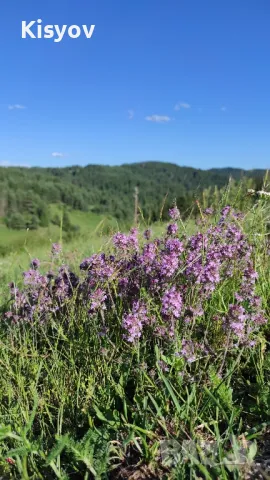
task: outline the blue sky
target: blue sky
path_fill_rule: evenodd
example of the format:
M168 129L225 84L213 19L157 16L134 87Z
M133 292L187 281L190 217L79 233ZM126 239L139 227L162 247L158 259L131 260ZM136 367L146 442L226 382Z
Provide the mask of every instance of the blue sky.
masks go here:
M135 1L121 0L3 0L1 6L0 33L0 165L18 164L48 166L95 163L114 164L152 160L165 161L202 168L233 166L244 168L268 168L270 164L270 0L139 0ZM92 38L72 39L66 36L59 44L50 39L21 39L21 22L42 19L42 25L96 25Z

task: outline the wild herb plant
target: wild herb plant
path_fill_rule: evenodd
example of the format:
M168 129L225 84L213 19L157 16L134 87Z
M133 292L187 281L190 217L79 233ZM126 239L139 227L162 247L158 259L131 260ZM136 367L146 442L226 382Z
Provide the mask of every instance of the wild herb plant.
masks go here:
M259 199L253 207L240 213L230 206L223 207L221 213L199 206L200 218L197 232L191 236L186 235L180 213L175 204L170 210L171 222L167 225L163 236L155 239L148 228L143 235L134 228L128 234L118 233L113 236L110 249L81 260L75 272L64 264L60 244L53 245L51 257L46 265L33 258L29 271L24 272L22 285L10 284L11 294L2 319L0 334L0 382L1 394L0 417L0 441L1 475L5 478L101 478L165 478L244 478L258 451L254 440L267 431L270 410L268 337L269 303L269 247L267 243L267 226L269 207L267 200ZM173 441L177 447L169 448L171 462L162 453L162 447Z

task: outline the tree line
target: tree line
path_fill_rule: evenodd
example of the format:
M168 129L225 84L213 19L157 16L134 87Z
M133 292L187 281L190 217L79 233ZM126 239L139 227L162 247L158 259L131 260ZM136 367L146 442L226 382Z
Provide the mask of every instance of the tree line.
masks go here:
M238 169L219 169L203 170L166 163L156 162L147 162L117 166L89 165L85 167L75 166L63 168L40 168L4 167L0 168L0 215L10 229L34 229L47 226L50 222L57 223L60 219L50 217L49 204L60 204L66 208L62 222L67 231L75 227L70 224L67 208L85 211L90 210L97 213L111 215L121 222L131 222L134 217L134 194L136 188L139 212L149 223L157 221L162 216L165 220L168 207L175 199L184 217L190 213L190 207L196 198L204 202L212 202L227 184L231 177L235 185L239 185L240 181L248 183L249 188L260 188L265 171L261 170L245 171Z

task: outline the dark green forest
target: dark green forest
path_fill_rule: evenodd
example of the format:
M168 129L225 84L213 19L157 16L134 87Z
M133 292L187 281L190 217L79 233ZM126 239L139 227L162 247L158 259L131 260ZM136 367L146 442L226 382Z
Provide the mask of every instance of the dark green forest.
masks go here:
M145 162L147 163L127 164L119 166L109 166L89 165L85 167L75 166L63 168L40 168L4 167L0 168L0 214L9 228L16 229L28 228L35 229L41 226L47 226L50 222L59 223L59 218L49 218L48 204L60 203L67 208L111 215L121 222L129 222L134 216L134 194L137 189L139 210L147 220L153 222L159 219L161 209L172 203L176 199L178 205L183 214L187 211L195 198L201 198L202 192L208 189L220 189L226 185L231 177L237 182L243 179L252 179L252 185L256 188L260 188L265 171L261 170L246 171L239 169L228 168L204 170L187 167L181 167L173 164L157 162ZM64 222L67 229L71 228L67 212L64 217Z

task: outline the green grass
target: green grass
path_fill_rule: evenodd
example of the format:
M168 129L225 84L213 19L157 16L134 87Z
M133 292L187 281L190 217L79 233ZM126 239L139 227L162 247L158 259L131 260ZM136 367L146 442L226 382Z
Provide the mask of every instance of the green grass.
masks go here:
M152 479L177 480L206 478L214 480L245 479L245 469L249 469L269 427L270 415L270 376L269 325L259 334L257 346L252 350L240 348L228 356L223 348L214 356L199 359L192 368L176 357L174 350L165 352L160 342L147 338L131 347L118 336L107 339L99 334L102 320L99 316L90 321L86 308L70 303L64 316L45 325L36 320L33 325L9 326L4 319L0 329L0 389L2 400L0 406L0 477L30 480L42 478L55 479ZM104 235L103 225L107 220L91 213L70 212L72 223L80 225L81 236L63 245L64 253L60 261L77 268L83 258L103 249L111 251L108 229ZM254 259L259 276L257 288L269 319L270 267L265 234L269 213L268 205L261 203L249 211L243 226L254 248ZM17 281L32 257L38 257L47 270L51 239L48 235L43 243L37 239L24 242L24 247L0 259L2 305L6 300L6 284L10 281ZM232 284L222 285L208 307L211 312L224 311L232 294ZM181 462L171 462L162 453L162 448L172 444L174 455L180 454ZM104 313L113 321L121 323L121 298L116 311ZM192 220L179 228L190 236L198 228ZM159 236L166 229L164 224L153 225L154 236ZM212 446L207 457L203 446L206 441ZM241 454L245 459L245 466L238 465ZM207 320L202 329L204 336L208 329ZM58 229L57 236L62 237Z
M54 242L58 241L62 236L61 228L55 225L51 224L46 228L39 228L36 230L31 231L27 230L12 230L7 228L2 219L1 218L0 227L0 255L3 256L11 252L18 252L27 249L31 249L36 250L41 247L45 247ZM112 218L90 212L85 212L73 210L69 210L69 216L72 224L79 227L78 237L83 239L86 235L89 239L95 236L102 236L105 230L107 232L117 228L117 222ZM50 205L50 216L57 214L61 217L62 210L60 205Z
M63 243L65 258L69 264L76 263L76 259L91 255L95 251L99 250L106 241L106 237L103 236L102 232L107 220L106 217L94 214L90 212L82 212L73 211L69 213L74 224L80 226L80 233L74 238L68 241L63 240L63 233L59 227L51 225L47 228L40 228L35 231L17 231L8 229L5 225L0 224L0 253L3 252L0 256L0 294L5 295L8 291L8 284L12 281L16 283L20 281L22 272L26 270L29 266L30 261L34 258L39 258L45 267L50 254L52 243L59 242ZM52 206L55 212L60 210L56 206Z
M3 255L8 253L11 251L18 251L28 246L29 245L35 247L52 241L59 236L59 229L52 225L47 228L40 228L36 231L22 230L13 230L9 229L4 225L0 223L0 253Z
M85 257L99 251L110 242L110 236L113 232L118 231L120 227L115 219L109 216L96 214L90 211L84 212L70 209L68 212L72 224L79 227L79 233L69 240L65 240L64 235L60 227L50 224L49 228L42 228L32 231L8 229L0 218L0 293L6 292L8 283L12 281L16 282L20 279L22 271L27 269L32 258L39 258L45 265L49 256L52 243L59 242L63 243L64 259L69 265L74 266ZM160 221L150 227L155 238L159 236L164 232L166 225ZM190 220L181 228L189 235L196 231L196 226L194 220ZM57 214L61 217L62 211L62 207L58 204L50 204L50 216L52 217ZM141 231L149 226L143 223L139 226Z

